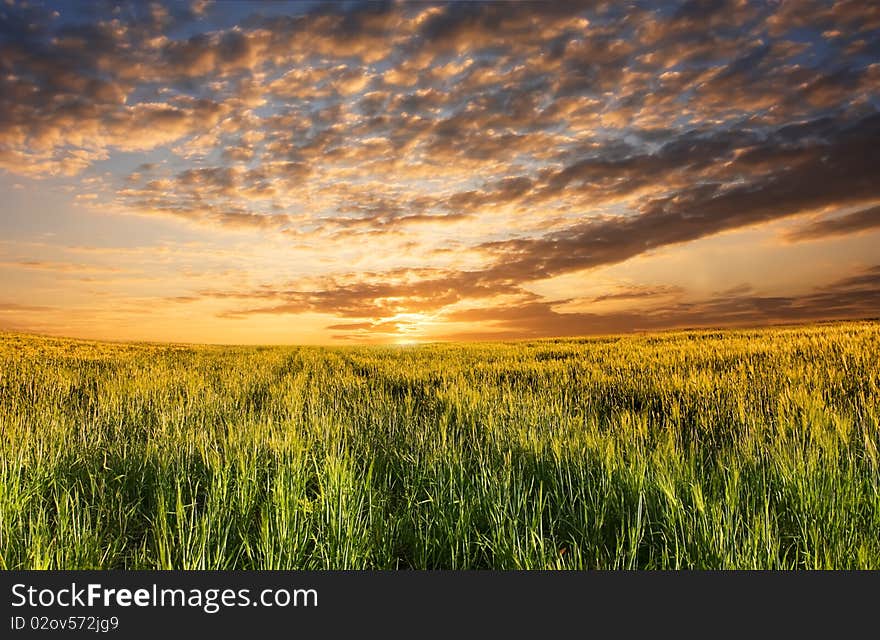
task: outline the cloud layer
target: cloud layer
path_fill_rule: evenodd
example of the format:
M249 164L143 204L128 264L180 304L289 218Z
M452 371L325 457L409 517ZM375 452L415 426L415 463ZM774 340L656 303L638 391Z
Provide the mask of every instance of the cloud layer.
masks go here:
M540 335L880 313L872 279L854 288L839 278L840 301L806 283L790 296L738 295L695 301L677 283L610 290L591 297L576 288L554 299L534 294L533 283L603 268L754 225L795 220L778 244L835 239L880 229L880 8L864 2L690 0L663 4L633 2L350 3L346 4L108 3L93 7L12 2L0 8L0 168L10 175L49 180L105 172L90 195L95 211L171 221L208 233L252 234L289 247L292 262L322 254L297 276L258 277L194 289L179 297L227 303L218 316L237 323L256 316L314 313L335 317L325 326L335 336L388 336L429 320L441 336L443 323L479 323L500 335ZM640 306L615 314L554 311L570 303L637 302ZM873 264L861 264L847 278L859 278Z

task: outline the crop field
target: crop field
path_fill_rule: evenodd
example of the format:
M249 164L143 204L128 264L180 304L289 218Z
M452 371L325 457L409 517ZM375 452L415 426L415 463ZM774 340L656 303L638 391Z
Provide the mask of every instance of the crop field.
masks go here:
M99 343L0 333L0 568L479 569L880 568L880 323L856 322L756 330L698 331L492 344L439 344L398 347L232 347Z

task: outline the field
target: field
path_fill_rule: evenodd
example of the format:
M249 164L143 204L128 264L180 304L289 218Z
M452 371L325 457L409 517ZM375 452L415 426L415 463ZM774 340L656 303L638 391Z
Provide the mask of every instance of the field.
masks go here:
M859 322L757 330L708 331L492 344L443 344L401 347L226 347L98 343L0 333L0 568L308 568L496 568L880 568L880 323Z

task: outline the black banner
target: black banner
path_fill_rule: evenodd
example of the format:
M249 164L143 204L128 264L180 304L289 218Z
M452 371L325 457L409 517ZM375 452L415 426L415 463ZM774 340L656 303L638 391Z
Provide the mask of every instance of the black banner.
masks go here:
M665 631L713 634L721 630L749 633L808 631L836 634L859 631L872 621L880 573L617 572L247 572L77 571L63 572L1 571L4 637L15 638L34 634L111 636L121 638L158 637L197 632L202 637L283 632L283 637L336 637L345 633L381 634L385 637L413 637L425 633L533 636L562 635L602 636Z

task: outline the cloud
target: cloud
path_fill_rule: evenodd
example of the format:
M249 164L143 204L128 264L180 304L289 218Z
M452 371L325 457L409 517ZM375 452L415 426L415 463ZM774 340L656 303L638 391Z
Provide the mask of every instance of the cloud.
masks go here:
M0 268L22 269L29 270L46 271L60 273L119 273L127 271L120 267L105 265L73 263L64 262L26 259L28 260L6 260L0 261Z
M614 291L596 296L590 302L595 303L608 301L631 300L642 300L648 298L653 298L680 295L684 292L683 288L678 286L637 286L632 285L625 287L620 287Z
M106 174L99 184L77 185L80 206L111 214L158 216L197 228L235 232L271 246L287 243L292 265L308 254L308 277L261 277L257 290L220 286L205 295L237 303L223 313L230 318L321 312L348 320L333 331L386 331L403 313L454 314L475 300L487 303L506 295L512 321L539 318L575 327L582 319L559 312L560 301L541 299L526 292L532 282L620 263L650 252L740 228L840 209L855 212L807 221L789 234L792 240L814 240L876 228L880 183L880 84L880 13L853 2L759 3L742 0L695 0L660 6L598 2L536 3L528 2L284 4L157 3L77 8L14 4L0 16L0 170L33 177ZM680 300L674 284L653 289L617 290L595 296L591 302ZM671 307L663 322L698 312ZM716 304L719 317L735 312Z
M498 262L486 270L483 275L495 279L537 280L573 271L620 262L658 247L690 241L726 230L768 221L832 205L855 204L880 198L880 165L871 161L880 142L880 116L872 115L854 124L844 126L826 140L804 143L788 162L775 164L767 172L729 183L714 180L680 189L667 196L645 199L636 214L588 221L542 238L517 239L486 243L483 248L499 256ZM777 146L751 148L734 160L724 171L736 175L740 166L747 168L763 155L780 151Z
M253 291L202 291L204 297L265 300L271 303L226 311L224 315L231 317L242 317L265 314L293 314L309 312L327 313L349 318L372 318L376 320L401 313L429 312L438 310L464 299L487 298L504 293L520 293L516 286L481 280L478 274L463 272L445 272L426 270L403 270L373 274L349 274L348 278L323 278L306 284L306 288L278 288L267 285Z
M837 236L877 229L880 225L880 206L874 206L841 216L821 219L803 225L790 232L787 237L791 240L797 241L804 240L814 240L832 236Z
M471 340L603 334L625 331L648 331L661 329L721 326L752 326L760 324L858 318L876 318L880 312L880 264L824 287L818 288L802 295L780 296L761 296L745 291L739 293L733 292L702 300L677 302L630 311L602 313L579 312L567 313L556 311L552 303L536 301L504 307L472 308L449 314L445 319L450 322L463 322L482 325L483 330L442 334L441 339Z
M24 305L16 303L4 302L0 301L0 313L7 312L17 313L18 312L33 312L38 313L54 309L53 307L34 305Z

